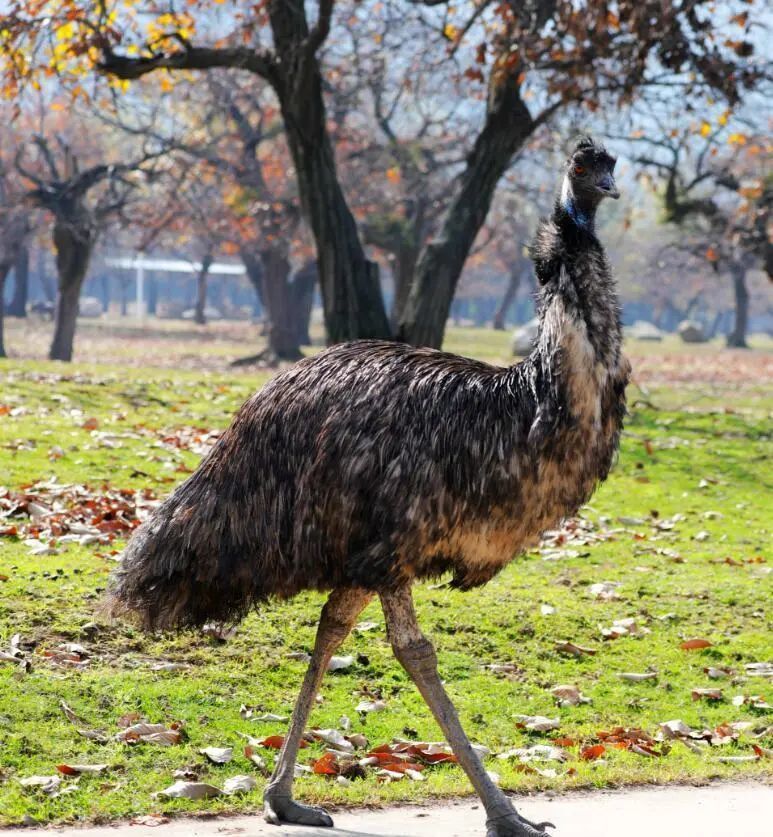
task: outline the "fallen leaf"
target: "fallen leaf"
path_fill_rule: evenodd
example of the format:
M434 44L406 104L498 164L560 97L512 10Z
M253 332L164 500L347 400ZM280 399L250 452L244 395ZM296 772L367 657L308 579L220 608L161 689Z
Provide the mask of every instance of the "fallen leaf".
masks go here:
M350 655L346 656L332 656L329 662L327 669L329 672L333 672L346 669L352 666L354 662L354 657Z
M201 631L202 635L216 640L220 642L225 642L234 636L237 630L236 625L228 625L220 623L208 623L202 626Z
M265 760L257 753L255 751L252 746L246 746L244 749L244 756L258 768L262 773L267 773L267 766Z
M712 643L705 639L701 638L694 638L683 641L680 645L681 650L692 650L703 649L708 647L712 647Z
M594 648L581 646L569 641L564 641L562 642L557 642L555 646L556 650L563 653L567 653L579 658L585 655L595 655L598 651Z
M762 695L735 695L732 700L732 704L735 706L739 706L748 705L755 709L766 710L773 709L773 706L767 703Z
M61 784L61 777L57 775L46 776L34 775L19 780L20 784L25 787L38 789L46 794L51 795L57 791Z
M251 792L257 787L257 782L251 776L245 775L237 775L225 780L223 787L223 792L228 795L232 795Z
M649 629L639 626L634 618L628 618L615 620L610 628L604 628L600 626L600 628L603 639L608 640L616 639L625 636L641 636L650 632Z
M382 700L369 701L363 700L356 706L355 711L359 713L369 713L382 711L387 708L386 702Z
M695 688L691 690L691 699L694 701L702 699L718 701L723 699L723 695L721 690L717 688Z
M564 762L569 758L569 754L559 746L543 745L533 745L526 748L512 748L497 755L497 759L504 760L517 757L521 762L540 761L555 761Z
M312 729L311 734L315 739L323 741L335 748L347 752L353 752L354 748L353 744L349 742L343 734L337 730L333 729Z
M340 771L340 766L337 756L331 752L327 752L323 756L312 763L312 772L319 775L339 775Z
M98 774L103 772L108 768L108 764L60 764L55 766L59 772L65 775Z
M254 743L257 745L272 749L281 749L284 743L285 736L281 735L272 735L261 739L256 739ZM300 748L304 748L308 746L307 742L301 739L299 746Z
M580 758L588 761L597 759L605 753L607 748L602 744L598 744L583 748L580 752Z
M639 682L647 680L655 679L658 677L658 673L654 671L641 673L629 672L622 672L617 675L621 679L632 682Z
M158 814L151 814L149 815L141 815L133 817L129 820L131 825L138 825L148 827L155 827L169 823L169 818Z
M756 677L773 678L773 662L755 662L751 663L745 664L745 670L748 677Z
M583 696L578 687L573 685L557 685L550 689L551 694L556 698L559 706L574 706L591 702L589 698Z
M197 800L209 798L221 795L222 791L218 788L210 784L201 782L194 782L178 781L165 789L154 794L154 796L163 796L171 798L184 798L193 800Z
M605 581L592 584L589 588L589 594L594 598L605 601L615 600L620 598L617 589L621 586L620 582Z
M519 719L515 726L520 729L525 729L529 731L534 731L543 732L560 728L560 720L557 718L552 719L544 716L531 716L518 714L513 717Z
M233 747L227 747L221 748L215 747L210 747L199 750L200 754L204 755L209 761L215 764L224 764L230 762L233 757Z
M164 746L179 744L182 740L182 732L179 724L173 724L168 728L162 723L152 724L141 722L130 726L115 735L115 739L130 744L143 743L155 743Z
M728 668L706 667L703 670L708 677L712 679L721 679L733 675L734 671Z

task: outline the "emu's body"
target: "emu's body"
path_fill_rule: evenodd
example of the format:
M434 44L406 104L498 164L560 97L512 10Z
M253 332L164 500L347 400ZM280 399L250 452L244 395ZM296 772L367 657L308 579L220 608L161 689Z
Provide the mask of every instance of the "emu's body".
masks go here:
M492 835L542 833L513 813L490 783L466 741L434 669L434 653L416 626L409 595L411 582L450 571L455 584L466 589L486 582L546 529L577 510L608 472L619 440L629 366L621 353L621 329L614 285L604 253L592 230L559 203L550 219L541 224L532 252L541 286L540 337L531 355L511 368L500 368L441 352L382 342L359 342L335 346L283 372L247 401L206 459L137 532L128 547L113 593L117 604L139 612L148 627L177 627L235 618L268 596L289 597L306 588L334 591L324 611L314 657L267 800L269 818L321 823L325 821L290 801L289 788L297 743L326 661L374 592L381 596L395 653L413 676L488 808Z

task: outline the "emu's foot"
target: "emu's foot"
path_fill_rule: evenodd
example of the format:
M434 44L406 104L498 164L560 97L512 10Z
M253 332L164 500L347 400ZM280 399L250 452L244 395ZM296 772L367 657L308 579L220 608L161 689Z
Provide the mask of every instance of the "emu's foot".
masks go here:
M333 820L324 810L295 802L289 795L278 795L267 793L264 797L264 818L268 823L276 825L285 824L293 824L322 827L333 827Z
M508 812L488 818L486 822L487 830L487 837L545 837L548 833L545 828L556 828L551 822L534 823L520 816L513 808Z

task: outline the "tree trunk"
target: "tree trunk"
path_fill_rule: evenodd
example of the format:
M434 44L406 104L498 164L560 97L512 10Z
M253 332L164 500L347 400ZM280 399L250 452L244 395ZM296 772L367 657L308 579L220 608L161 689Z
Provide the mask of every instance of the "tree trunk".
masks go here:
M315 260L309 260L304 266L295 273L292 283L292 292L294 299L296 332L299 345L311 345L311 338L309 332L311 315L314 297L314 292L318 277L317 265Z
M390 319L394 330L398 329L406 308L416 267L420 252L418 246L405 244L395 253L394 274L394 297Z
M48 267L49 261L45 250L41 247L38 251L38 258L37 262L38 268L38 276L46 301L54 304L56 296L56 291L55 284L52 280L48 272Z
M279 360L297 360L303 356L300 350L295 299L290 281L290 263L284 248L278 247L261 251L261 255L264 271L264 279L263 284L269 324L267 336L269 354Z
M269 344L263 352L234 361L232 365L241 366L260 362L274 365L279 360L294 361L303 357L300 349L298 329L297 302L290 279L290 264L286 250L283 246L262 250L259 258L245 250L241 254L249 278L261 300L266 318L265 335Z
M105 272L100 275L100 287L102 304L104 312L109 312L111 295L111 283L110 274Z
M197 292L194 315L194 320L197 324L206 325L206 320L205 311L207 299L207 281L209 270L213 261L213 255L208 252L203 257L200 270L197 277Z
M493 328L497 330L504 330L507 314L518 293L521 279L521 265L511 268L509 281L503 297L493 319Z
M736 262L731 265L731 272L734 286L735 308L734 326L727 338L727 347L747 348L746 335L748 324L749 294L746 285L746 266L742 263Z
M26 309L28 297L29 279L29 251L26 246L22 246L17 256L14 267L14 292L7 311L7 315L21 318L26 317Z
M241 257L249 280L254 289L260 310L265 308L263 285L263 267L259 257L245 249L241 251Z
M477 235L484 222L497 184L515 152L535 129L535 123L521 98L517 80L512 72L490 90L486 122L470 154L455 197L449 208L437 237L428 243L420 257L398 332L398 339L412 344L440 347L454 294L466 259Z
M82 284L87 272L94 241L93 232L87 227L78 225L77 222L56 222L53 237L56 250L56 258L58 277L58 291L56 305L54 334L49 353L49 359L56 360L71 361L78 313L78 303Z
M716 314L709 329L707 331L707 338L710 340L714 338L717 334L721 323L724 317L725 311L719 310Z
M10 266L5 264L0 263L0 358L4 358L7 356L4 345L4 293L6 277L10 270Z
M367 259L360 241L355 221L346 202L337 174L335 160L327 127L319 64L316 54L309 52L305 43L309 33L303 0L273 0L268 6L276 50L282 59L281 77L274 84L282 112L287 139L296 172L302 208L315 238L327 336L330 343L360 338L390 338L390 330L379 282L377 265Z

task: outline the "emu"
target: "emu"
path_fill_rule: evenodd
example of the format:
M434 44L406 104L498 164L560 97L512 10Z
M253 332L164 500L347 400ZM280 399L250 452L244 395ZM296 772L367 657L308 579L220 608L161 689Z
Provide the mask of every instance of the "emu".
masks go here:
M393 652L415 683L486 808L488 837L536 837L551 824L526 821L489 777L466 736L438 674L435 650L418 626L411 591L413 582L451 572L454 585L465 590L486 583L545 530L579 509L610 469L621 434L630 365L621 352L620 314L614 280L594 227L595 212L603 197L619 198L613 175L615 159L590 138L581 138L567 162L562 187L551 216L540 223L531 252L540 286L540 334L531 355L513 366L502 368L438 351L373 340L336 345L282 372L248 400L200 466L133 535L111 588L112 611L137 613L147 629L194 627L211 620L233 621L269 597L289 598L303 590L331 591L322 611L312 656L273 775L263 794L266 820L329 827L333 822L324 811L297 803L291 798L294 767L306 720L330 658L373 596L379 595Z

